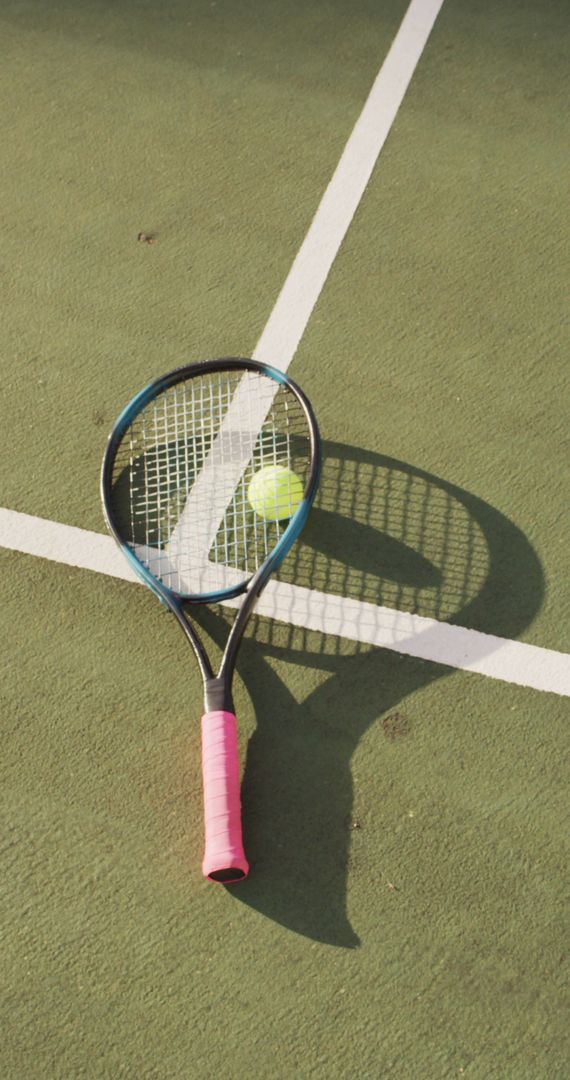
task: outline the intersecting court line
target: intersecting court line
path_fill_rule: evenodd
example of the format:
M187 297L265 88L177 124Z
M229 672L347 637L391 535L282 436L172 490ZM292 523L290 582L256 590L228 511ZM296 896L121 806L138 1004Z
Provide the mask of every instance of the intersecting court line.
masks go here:
M444 0L412 0L350 136L253 354L254 359L287 371L348 229L364 193L381 150L385 142ZM225 431L240 415L239 388L198 478L191 491L166 548L166 554L176 562L177 554L192 526L197 560L205 563L229 503L248 461L247 450L228 464L223 453ZM276 384L258 399L255 417L260 431L278 388ZM216 476L216 497L207 515L195 513L195 507L208 505L202 494L213 490L212 477ZM253 451L257 435L254 431L250 436ZM244 383L252 376L245 374Z
M254 358L287 371L363 193L444 0L412 0L303 242L255 350ZM570 657L562 653L504 639L414 615L279 582L270 582L258 603L258 612L299 626L379 646L460 669L474 671L509 682L570 696ZM111 537L8 510L0 510L0 546L127 580L136 580Z

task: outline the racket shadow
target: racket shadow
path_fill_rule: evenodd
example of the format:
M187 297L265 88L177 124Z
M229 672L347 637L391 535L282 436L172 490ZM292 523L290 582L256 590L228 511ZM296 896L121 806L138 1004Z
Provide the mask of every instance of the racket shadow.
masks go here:
M256 616L243 642L238 666L256 714L257 726L248 745L242 788L245 840L252 867L251 876L231 892L232 896L286 927L309 938L345 948L356 948L360 942L346 914L346 891L349 872L382 885L381 852L352 855L353 791L350 761L364 733L378 721L378 739L392 738L390 714L407 696L450 674L453 669L408 658L403 664L395 653ZM475 496L405 463L343 444L325 443L323 477L318 499L302 539L283 564L281 580L470 627L500 637L517 638L539 609L544 589L542 570L535 552L521 531L498 511ZM221 647L227 635L228 612L203 608L194 612L203 629ZM384 773L365 791L368 802L379 803L391 779ZM291 667L292 692L271 664L273 660L300 666L299 679ZM309 667L322 674L304 679L314 687L302 701L303 673Z

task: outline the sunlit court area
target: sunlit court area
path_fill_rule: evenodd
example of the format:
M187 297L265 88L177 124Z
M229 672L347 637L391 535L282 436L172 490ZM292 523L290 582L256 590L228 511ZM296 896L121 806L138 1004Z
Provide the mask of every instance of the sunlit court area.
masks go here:
M570 652L568 230L570 12L563 0L344 0L4 0L0 7L0 72L2 365L0 495L2 762L1 1080L566 1080L569 1074L567 935Z

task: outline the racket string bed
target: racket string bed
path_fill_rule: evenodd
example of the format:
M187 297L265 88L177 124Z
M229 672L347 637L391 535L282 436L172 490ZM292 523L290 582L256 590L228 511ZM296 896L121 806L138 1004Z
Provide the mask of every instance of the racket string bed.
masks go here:
M296 397L285 387L271 387L271 405L259 425L259 385L271 381L256 372L222 372L187 380L162 393L145 407L135 421L129 437L127 480L121 476L125 463L120 447L116 457L114 478L119 499L128 489L129 523L127 542L148 569L169 587L186 594L208 579L212 590L232 587L240 574L249 576L256 571L282 536L286 523L254 512L248 498L248 486L257 470L271 466L292 470L304 483L310 460L305 418ZM284 517L291 516L294 509L289 491L289 506L285 505ZM277 474L272 497L278 499ZM209 483L198 482L206 471ZM233 482L229 494L226 473Z

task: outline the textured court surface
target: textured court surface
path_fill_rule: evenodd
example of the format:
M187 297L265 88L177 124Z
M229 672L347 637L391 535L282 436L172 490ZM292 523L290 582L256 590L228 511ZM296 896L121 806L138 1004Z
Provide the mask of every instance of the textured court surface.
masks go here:
M1 1075L9 1080L206 1080L211 1077L512 1080L563 1080L568 1074L564 916L569 700L262 618L255 620L240 657L236 693L244 774L244 818L252 876L233 892L202 882L198 724L202 686L181 634L142 587L2 548L3 922ZM566 217L567 135L567 15L562 2L471 5L445 0L398 115L289 370L314 401L327 455L319 501L302 543L282 569L286 581L568 653ZM102 533L97 478L107 430L136 388L178 363L213 355L251 355L406 9L406 3L166 3L6 3L0 13L0 130L5 164L2 206L2 507ZM214 650L223 642L231 612L215 610L199 616Z

